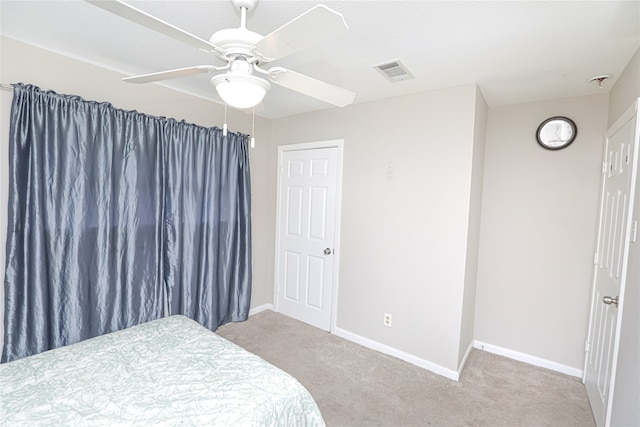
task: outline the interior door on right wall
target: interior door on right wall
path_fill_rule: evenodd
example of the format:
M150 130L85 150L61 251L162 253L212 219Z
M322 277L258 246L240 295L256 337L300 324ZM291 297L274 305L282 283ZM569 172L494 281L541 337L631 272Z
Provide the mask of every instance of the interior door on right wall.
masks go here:
M616 122L606 134L603 168L603 175L597 248L593 281L593 292L584 376L584 381L596 423L600 427L609 425L612 392L614 391L614 384L619 336L619 320L622 314L629 247L632 236L632 212L638 165L638 130L637 103Z
M276 245L276 308L278 312L307 323L323 330L330 331L331 323L335 269L335 248L337 217L337 198L339 184L338 161L338 146L329 146L310 149L295 149L301 145L282 146L279 152L279 161L280 171L278 194L278 233Z

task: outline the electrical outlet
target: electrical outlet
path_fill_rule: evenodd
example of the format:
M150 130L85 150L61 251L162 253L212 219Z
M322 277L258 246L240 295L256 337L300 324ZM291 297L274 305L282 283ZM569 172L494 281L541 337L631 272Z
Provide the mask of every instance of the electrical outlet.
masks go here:
M391 327L392 325L392 314L388 313L384 313L384 317L383 324L388 327Z

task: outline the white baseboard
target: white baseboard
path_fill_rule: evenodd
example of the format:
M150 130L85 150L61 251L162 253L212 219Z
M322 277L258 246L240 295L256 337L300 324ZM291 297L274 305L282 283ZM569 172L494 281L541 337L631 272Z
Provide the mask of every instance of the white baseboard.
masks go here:
M473 348L491 353L536 366L548 369L575 377L583 378L583 370L516 351L479 341L471 341L457 370L455 371L376 341L337 327L331 332L337 336L366 347L397 358L452 380L459 381L460 376L470 354ZM249 312L249 317L266 310L270 310L275 311L273 304L265 304L252 308Z
M516 351L493 345L478 341L474 341L474 348L505 357L540 367L548 369L572 376L582 378L583 374L583 370L575 368L555 362L544 359Z
M460 376L459 372L449 369L402 351L378 342L358 335L343 329L336 327L333 332L335 335L363 346L380 352L397 358L455 381L458 381Z
M253 308L249 310L249 316L252 316L266 310L273 310L275 305L271 304L264 304Z

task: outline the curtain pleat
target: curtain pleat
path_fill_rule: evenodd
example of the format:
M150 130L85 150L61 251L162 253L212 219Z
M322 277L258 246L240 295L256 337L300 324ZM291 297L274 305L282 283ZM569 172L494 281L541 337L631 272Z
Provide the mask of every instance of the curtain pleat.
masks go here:
M246 136L229 133L225 138L218 129L199 128L176 122L167 129L166 184L165 271L170 314L183 314L214 330L220 325L232 321L247 320L250 300L250 287L244 284L251 282L250 199L249 166Z
M5 342L1 361L9 361L162 317L166 294L170 314L185 314L213 330L227 321L246 320L250 299L250 190L246 135L229 133L226 138L218 128L206 128L182 122L117 109L107 103L99 103L19 84L15 85L11 116L9 205L5 283Z

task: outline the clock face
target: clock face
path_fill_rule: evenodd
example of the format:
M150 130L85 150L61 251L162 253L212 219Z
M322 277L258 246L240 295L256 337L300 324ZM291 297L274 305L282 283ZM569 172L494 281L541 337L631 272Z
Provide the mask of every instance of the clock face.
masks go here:
M564 148L573 142L577 134L577 129L575 124L571 119L564 117L553 117L546 120L538 127L536 135L539 144L547 149L556 150Z

